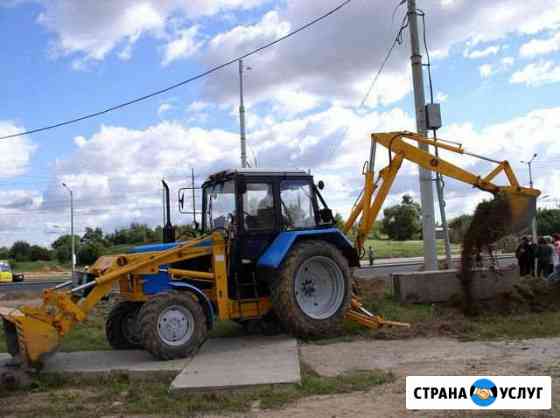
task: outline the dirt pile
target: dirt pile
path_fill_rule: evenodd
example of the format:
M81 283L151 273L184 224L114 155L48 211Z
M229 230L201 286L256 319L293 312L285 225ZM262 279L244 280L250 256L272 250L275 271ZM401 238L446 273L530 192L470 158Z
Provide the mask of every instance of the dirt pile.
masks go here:
M465 235L462 246L460 278L463 290L464 298L464 308L465 314L470 315L476 314L477 310L473 300L471 288L473 277L473 269L479 265L482 259L482 255L485 250L492 257L494 252L492 247L497 241L511 233L512 223L512 213L509 201L505 195L501 194L497 194L492 201L482 201L477 207L474 214L473 219Z

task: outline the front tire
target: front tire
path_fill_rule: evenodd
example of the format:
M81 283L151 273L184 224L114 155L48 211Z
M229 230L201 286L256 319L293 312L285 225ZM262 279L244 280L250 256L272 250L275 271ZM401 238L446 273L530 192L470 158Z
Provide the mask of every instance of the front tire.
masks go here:
M113 349L118 350L135 349L142 348L138 326L138 314L142 304L138 302L125 301L117 304L111 310L107 319L105 328L107 340Z
M195 354L207 338L208 333L206 316L202 307L196 300L194 295L189 292L177 293L173 292L155 296L145 303L139 314L139 323L143 347L156 358L162 360L168 360L187 357Z
M271 292L272 305L277 316L284 326L292 335L304 337L309 336L329 336L339 332L346 313L350 307L352 295L351 276L347 260L335 246L323 241L305 241L295 245L291 250L281 266L272 285Z

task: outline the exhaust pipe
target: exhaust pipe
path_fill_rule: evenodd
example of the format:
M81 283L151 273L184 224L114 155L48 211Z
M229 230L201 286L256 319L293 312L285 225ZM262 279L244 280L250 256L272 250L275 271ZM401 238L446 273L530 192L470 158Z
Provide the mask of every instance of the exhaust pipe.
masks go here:
M170 205L170 191L168 186L166 182L162 178L162 182L164 189L164 215L163 238L163 243L170 243L175 242L175 230L171 222Z

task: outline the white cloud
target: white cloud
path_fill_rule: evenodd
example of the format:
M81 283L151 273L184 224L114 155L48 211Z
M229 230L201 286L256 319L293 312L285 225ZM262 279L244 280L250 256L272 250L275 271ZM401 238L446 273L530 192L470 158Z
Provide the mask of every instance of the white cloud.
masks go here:
M192 113L200 112L205 110L210 107L211 107L211 104L207 102L203 101L193 101L187 108L187 112Z
M508 56L501 59L501 63L504 68L510 67L514 64L515 60L513 57Z
M468 49L464 52L464 56L467 58L472 59L478 59L487 57L491 55L495 55L500 51L501 47L499 46L490 46L486 48L481 50L479 50L469 51Z
M140 2L135 0L95 1L55 0L39 0L44 9L39 15L37 21L54 34L56 38L52 43L52 52L54 56L67 55L77 55L76 61L102 60L115 48L121 46L120 59L128 59L131 55L131 48L141 36L148 35L167 41L174 31L177 21L197 19L206 16L212 16L223 12L254 8L269 0L144 0ZM181 45L181 37L185 37L184 32L193 29L181 28L179 32L179 39L171 40L170 57L184 55L181 50L189 51L192 47L185 40ZM75 68L79 67L79 63L74 63Z
M546 39L534 39L526 43L521 46L519 51L519 55L524 58L532 58L538 55L543 55L558 51L560 50L560 32L557 32L552 36Z
M313 109L318 106L321 102L320 98L307 92L303 89L298 87L291 88L287 86L279 89L275 92L271 98L274 104L272 110L273 113L280 114L284 116L293 116Z
M489 78L495 71L492 65L490 64L484 64L479 67L479 72L481 77L484 78Z
M28 137L22 136L0 141L0 154L1 158L0 167L0 177L12 177L20 175L26 172L32 156L37 147ZM0 121L0 136L9 135L26 130L22 126L18 126L9 121Z
M175 106L170 103L162 103L158 108L157 112L160 117L164 115L167 112L173 109L174 107Z
M317 24L312 30L301 32L295 37L246 60L253 69L247 84L253 89L248 94L250 100L258 103L272 97L274 91L291 86L303 86L306 93L327 102L355 106L360 102L396 33L398 23L391 20L392 7L357 7L352 3L324 22ZM476 45L502 40L512 34L518 35L547 30L560 23L560 4L555 0L543 0L536 8L533 3L514 0L498 0L490 2L486 0L456 1L444 3L439 0L426 0L421 7L428 12L430 49L445 57L454 45L469 42L469 47L477 57L484 50ZM255 24L235 27L215 36L209 43L210 47L200 58L208 68L280 36L274 29L284 25L288 28L296 28L336 5L338 1L307 2L288 0L284 8L278 6L273 15L275 25L259 22ZM406 96L410 90L409 48L405 44L394 51L368 102L368 107L392 104ZM205 93L213 102L237 102L237 87L235 69L231 68L207 80ZM499 46L492 46L484 54L492 54ZM547 9L556 10L557 14L548 14ZM220 48L212 48L213 43ZM372 45L371 39L377 39Z
M176 60L188 58L197 52L203 43L196 40L198 34L199 28L198 26L194 26L188 29L178 31L176 38L169 42L165 47L164 52L164 56L161 64L165 66Z
M510 78L510 82L514 84L525 84L528 86L540 86L546 84L558 82L560 81L560 66L550 61L541 61L536 63L532 63L528 65L521 70L514 73Z
M75 139L81 145L73 154L57 162L53 174L54 179L42 196L26 191L13 192L10 196L0 194L0 201L11 207L0 208L0 242L6 243L23 238L36 242L50 242L53 238L53 225L66 225L67 193L59 187L64 180L74 190L79 224L81 229L87 226L100 226L108 231L135 221L155 225L161 223L161 197L160 178L167 178L173 190L185 185L190 169L194 166L198 184L210 173L239 165L239 136L235 128L231 131L191 128L179 123L163 122L141 130L105 125L94 135ZM311 169L316 178L325 180L327 187L324 194L333 210L347 215L363 183L360 168L369 153L369 136L372 131L414 130L414 117L398 109L382 112L370 111L362 114L339 105L299 117L265 121L270 116L262 116L247 139L261 167ZM527 182L525 168L515 162L536 152L544 159L560 158L560 108L537 110L523 116L478 130L468 123L451 125L441 130L440 137L462 142L467 150L501 160L509 159L523 184ZM480 198L489 196L474 192L468 186L449 180L447 186L449 216L455 216L473 208ZM386 204L394 201L404 192L418 193L417 167L409 163L403 165ZM443 150L442 156L482 176L492 169L492 164L479 162L472 158L456 155L451 157ZM544 165L535 170L536 183L546 193L559 198L560 194L548 180L555 166ZM387 163L387 152L377 151L376 171ZM21 212L20 208L31 208L23 222L11 221ZM174 220L185 224L189 219L180 217L174 212ZM42 230L35 225L51 225Z

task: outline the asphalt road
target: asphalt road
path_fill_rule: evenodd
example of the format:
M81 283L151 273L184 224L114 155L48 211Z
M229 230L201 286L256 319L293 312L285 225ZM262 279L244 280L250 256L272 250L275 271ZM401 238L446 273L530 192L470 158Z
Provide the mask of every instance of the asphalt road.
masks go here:
M391 261L390 259L385 259L374 262L374 266L370 266L366 263L362 262L362 269L368 273L372 271L381 276L387 276L394 273L405 272L411 272L418 271L422 268L424 264L420 257L416 259L395 259L395 261ZM501 265L509 265L517 262L516 258L512 255L503 255L498 257L498 263ZM460 258L453 258L454 268L458 268L460 264Z
M28 292L33 291L40 292L45 289L53 287L65 281L61 279L45 279L47 280L35 281L27 281L15 283L0 283L0 294L4 293L13 292Z
M362 266L364 273L369 273L373 272L377 275L382 276L388 276L393 273L418 271L423 267L423 263L420 258L413 258L411 259L387 259L379 260L372 266L363 263ZM58 278L54 277L49 279L39 280L30 280L18 283L0 283L0 294L9 292L20 291L30 292L31 291L40 292L44 289L53 287L63 282L69 278ZM516 258L512 255L498 256L498 262L503 265L508 265L512 263L516 263ZM455 267L460 263L460 259L454 259Z

